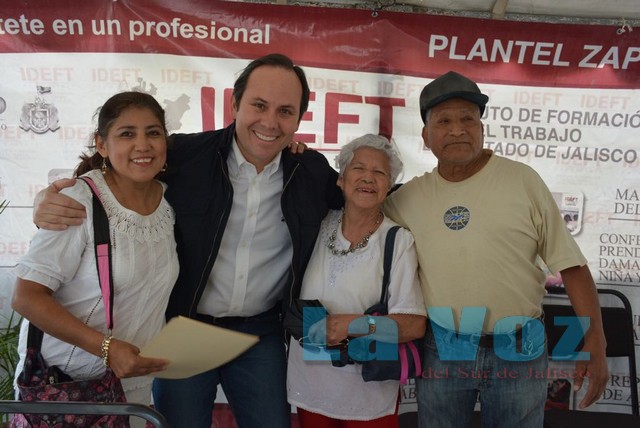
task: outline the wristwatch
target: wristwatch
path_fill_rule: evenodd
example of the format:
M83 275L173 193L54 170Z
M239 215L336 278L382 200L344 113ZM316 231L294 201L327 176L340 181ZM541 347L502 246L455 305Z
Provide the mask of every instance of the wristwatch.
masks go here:
M367 323L369 327L368 334L369 335L374 334L376 330L376 319L373 317L368 315L367 318Z

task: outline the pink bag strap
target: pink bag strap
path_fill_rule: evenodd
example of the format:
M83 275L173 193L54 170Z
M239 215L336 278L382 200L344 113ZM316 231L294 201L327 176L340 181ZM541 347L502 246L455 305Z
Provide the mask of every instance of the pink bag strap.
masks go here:
M411 352L414 364L415 370L415 374L411 372L411 376L418 377L422 374L422 367L420 358L420 354L418 350L413 341L408 342L399 344L398 349L399 358L401 363L400 384L406 384L409 376L409 369L408 352Z
M398 353L400 361L401 372L400 375L400 383L404 385L407 383L409 368L408 360L407 355L407 345L403 343L398 345Z
M88 177L78 177L88 184L92 191L93 195L93 212L94 234L95 250L96 262L100 286L105 307L105 311L106 325L108 330L113 330L113 285L111 259L111 245L109 233L109 221L103 205L101 195L93 180Z
M415 375L416 377L420 377L422 373L422 367L421 362L420 353L415 344L412 340L411 342L407 342L406 345L411 352L412 353L415 369Z

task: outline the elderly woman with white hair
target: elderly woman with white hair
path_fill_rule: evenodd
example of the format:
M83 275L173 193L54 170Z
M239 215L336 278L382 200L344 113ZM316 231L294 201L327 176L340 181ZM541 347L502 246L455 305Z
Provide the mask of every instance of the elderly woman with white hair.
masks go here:
M402 169L402 163L389 141L385 137L367 134L352 141L343 147L336 160L339 171L338 186L344 191L345 209L332 211L324 218L302 285L300 299L318 299L327 310L326 324L322 322L314 324L309 331L311 341L330 345L345 342L356 323L375 323L362 316L366 309L379 302L382 284L384 247L387 231L396 224L383 215L382 204ZM361 364L347 364L341 367L334 366L328 355L308 360L301 344L292 338L290 348L287 381L289 403L297 407L301 428L344 427L398 427L397 408L399 393L399 381L392 380L365 382L361 376ZM407 229L400 229L396 237L389 284L388 315L377 319L378 326L390 322L397 326L397 335L392 335L399 344L424 336L426 324L426 312L417 275L417 258L413 237ZM318 352L329 352L326 348L319 347Z

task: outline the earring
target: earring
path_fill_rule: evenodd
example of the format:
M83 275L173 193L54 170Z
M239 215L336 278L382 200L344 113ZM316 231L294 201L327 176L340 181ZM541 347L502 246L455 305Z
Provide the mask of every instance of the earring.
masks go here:
M107 171L107 158L103 158L102 166L101 167L101 171L103 175L105 175Z
M160 171L161 172L166 172L168 167L168 163L167 165L166 161L164 165Z

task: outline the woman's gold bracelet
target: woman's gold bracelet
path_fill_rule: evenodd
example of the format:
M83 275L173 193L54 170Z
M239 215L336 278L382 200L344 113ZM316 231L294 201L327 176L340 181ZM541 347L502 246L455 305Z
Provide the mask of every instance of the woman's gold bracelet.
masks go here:
M105 335L101 345L101 356L105 367L109 367L109 350L111 342L113 338L113 337L110 333L109 335Z

